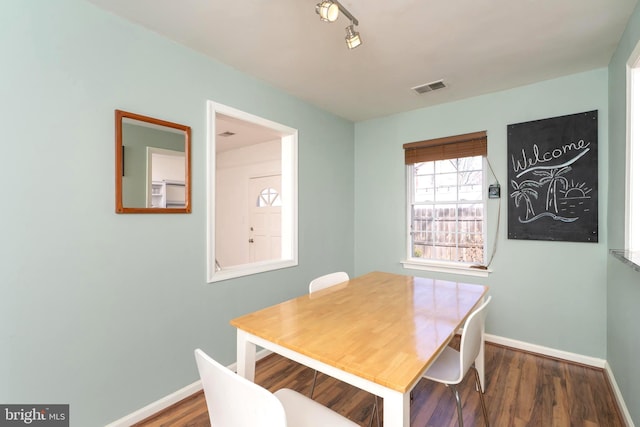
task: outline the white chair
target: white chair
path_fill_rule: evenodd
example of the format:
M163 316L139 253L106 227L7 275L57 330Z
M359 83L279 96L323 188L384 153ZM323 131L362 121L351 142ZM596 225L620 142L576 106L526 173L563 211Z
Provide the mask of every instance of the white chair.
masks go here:
M349 275L345 272L337 272L324 275L319 277L311 281L309 285L309 294L326 288L349 280Z
M345 272L335 272L328 274L324 275L312 280L309 285L309 294L313 293L349 280L349 275ZM315 387L318 371L314 371L314 375L311 389L309 397L312 399Z
M347 281L349 280L349 275L345 272L335 272L324 275L312 280L309 285L309 292L310 294L327 288ZM377 423L380 427L380 421L377 409L377 395L375 398L373 410L369 425L370 427L371 425L375 414L377 418ZM310 395L312 399L316 383L318 371L314 371L314 375Z
M282 389L274 393L238 375L214 360L200 349L195 349L195 356L205 396L211 427L325 427L329 426L342 427L358 427L358 425L324 406L292 390Z
M491 299L490 297L468 317L463 328L460 343L460 352L447 346L427 370L423 376L427 379L445 384L451 387L456 400L459 426L463 427L462 407L459 393L456 386L461 382L470 368L475 371L476 388L479 393L484 417L485 425L489 427L489 423L484 398L484 394L478 372L474 365L474 361L477 357L483 343L483 333L487 307Z

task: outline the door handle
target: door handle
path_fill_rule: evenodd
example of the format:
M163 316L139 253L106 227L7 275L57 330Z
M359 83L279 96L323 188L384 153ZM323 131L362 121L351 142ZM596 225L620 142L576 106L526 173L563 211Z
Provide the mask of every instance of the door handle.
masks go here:
M254 243L254 239L252 238L250 238L249 241L249 243Z

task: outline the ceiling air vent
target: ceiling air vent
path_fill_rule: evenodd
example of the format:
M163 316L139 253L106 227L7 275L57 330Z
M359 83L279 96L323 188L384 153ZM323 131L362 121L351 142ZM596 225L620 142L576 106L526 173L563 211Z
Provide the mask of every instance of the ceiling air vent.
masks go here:
M226 131L218 134L218 136L225 137L227 137L235 135L235 133L234 132Z
M444 88L446 87L442 79L440 80L429 83L417 86L412 88L417 94L423 94L432 91Z

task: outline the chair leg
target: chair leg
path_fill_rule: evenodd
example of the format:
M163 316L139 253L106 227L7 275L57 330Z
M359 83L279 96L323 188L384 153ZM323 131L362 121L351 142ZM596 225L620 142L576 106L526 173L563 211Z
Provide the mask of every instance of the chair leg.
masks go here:
M310 396L308 397L312 398L313 396L314 390L315 388L318 371L316 370L315 370L312 384L310 394Z
M474 368L475 375L476 379L476 386L480 396L481 405L482 407L485 424L486 427L489 427L489 423L487 411L484 398L484 392L482 388L478 371Z
M377 397L378 396L374 395L374 404L369 424L369 427L373 426L372 425L374 416L376 417L377 423L377 427L380 427L380 419L378 409L378 402Z
M461 401L459 393L457 387L454 385L450 385L451 389L454 394L457 406L458 422L459 427L463 427L463 419Z

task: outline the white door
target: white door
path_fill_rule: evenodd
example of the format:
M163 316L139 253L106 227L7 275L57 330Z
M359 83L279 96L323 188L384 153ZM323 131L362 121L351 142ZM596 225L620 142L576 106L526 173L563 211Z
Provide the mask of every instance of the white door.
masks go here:
M250 178L249 187L249 250L250 262L266 261L281 258L281 208L282 204L281 195L281 175L274 175L262 177Z

